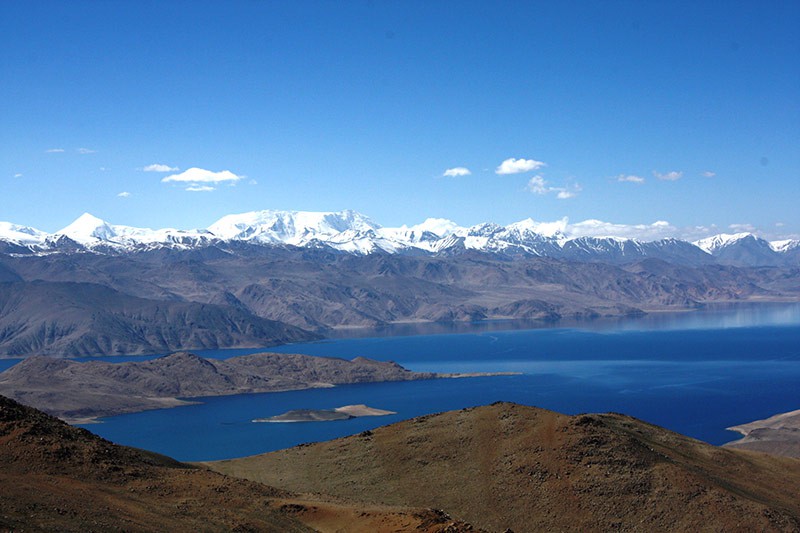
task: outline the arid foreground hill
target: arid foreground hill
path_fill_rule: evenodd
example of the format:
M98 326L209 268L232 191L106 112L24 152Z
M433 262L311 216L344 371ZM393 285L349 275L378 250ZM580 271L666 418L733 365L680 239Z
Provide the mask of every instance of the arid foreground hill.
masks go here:
M434 507L490 531L629 531L800 531L800 460L714 447L619 414L566 416L540 409L505 403L498 404L412 419L347 438L242 459L209 463L211 469L298 492L320 492L366 503Z
M74 428L50 416L0 396L0 531L150 531L154 532L213 531L268 531L283 532L348 530L369 532L406 530L434 532L476 531L465 524L454 521L442 513L431 510L350 505L321 497L304 498L253 482L235 479L180 463L163 456L115 445L82 429Z

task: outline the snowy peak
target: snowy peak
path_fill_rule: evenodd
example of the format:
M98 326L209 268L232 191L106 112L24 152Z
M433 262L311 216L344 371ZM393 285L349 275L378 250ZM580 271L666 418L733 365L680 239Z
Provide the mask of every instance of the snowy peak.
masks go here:
M80 244L93 244L99 241L107 241L112 239L116 234L110 225L104 221L88 213L84 213L73 222L55 234L65 236Z
M784 249L779 251L770 243L749 233L739 233L734 235L724 234L718 235L695 242L694 244L714 256L718 263L739 266L772 266L791 263L791 245L785 241L778 241Z
M516 232L520 234L534 234L548 238L561 240L566 238L565 234L567 222L566 218L553 222L546 222L548 223L537 222L530 218L506 226L506 230Z
M161 246L182 247L205 245L212 241L214 236L206 230L180 230L168 228L156 230L119 225L112 225L88 213L84 213L71 224L45 239L51 246L58 247L60 240L64 237L89 249L107 248L122 251L142 250Z
M800 250L800 240L792 239L788 239L784 240L780 240L768 242L772 250L778 253L784 253L789 252L795 250Z
M37 229L8 222L0 222L0 241L4 241L20 245L26 245L41 244L47 238L48 234Z
M458 224L450 220L441 218L428 218L424 222L408 228L413 231L423 233L430 233L440 237L445 237L462 229Z
M273 243L282 243L300 246L320 237L331 237L346 231L361 233L378 230L380 226L371 221L368 217L354 211L348 210L337 212L318 212L265 210L224 216L207 229L220 239L227 240L253 241L264 244Z
M648 259L658 259L672 263L694 266L712 263L739 266L772 266L800 264L800 241L790 240L768 242L749 233L721 234L692 243L672 238L648 241L613 236L599 237L567 237L567 219L544 223L529 218L504 226L492 223L463 227L448 219L430 218L416 225L385 228L356 211L322 212L265 210L226 215L205 230L151 229L110 224L86 212L56 234L48 234L35 229L0 221L0 253L15 254L86 253L115 254L163 249L194 249L215 245L235 255L242 245L268 246L288 246L331 250L358 255L378 253L407 254L452 255L475 252L503 258L546 257L560 260L622 264Z
M695 241L693 244L710 254L715 255L718 251L746 238L755 238L751 233L743 232L745 233L727 234L720 234Z
M386 251L397 251L410 248L417 248L430 252L435 252L440 241L458 232L467 231L450 220L439 218L428 218L423 222L410 227L405 225L398 228L380 228L376 233L384 242L379 246Z

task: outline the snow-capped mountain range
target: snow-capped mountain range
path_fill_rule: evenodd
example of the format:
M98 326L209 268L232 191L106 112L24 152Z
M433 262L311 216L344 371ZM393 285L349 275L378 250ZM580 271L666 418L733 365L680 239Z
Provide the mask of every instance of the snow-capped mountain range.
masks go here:
M551 225L538 223L528 219L505 226L489 223L464 228L446 219L430 218L420 224L393 228L382 227L363 214L348 210L337 212L311 212L266 210L224 216L206 229L188 230L139 228L112 224L86 213L61 230L51 234L32 228L0 221L0 252L24 255L86 252L108 254L139 252L157 249L191 249L240 243L253 245L328 249L358 255L377 253L446 255L474 251L509 257L538 256L580 261L628 262L646 258L656 258L682 264L720 263L747 266L798 264L800 260L800 240L786 240L769 242L749 233L721 234L690 243L676 239L648 241L616 237L569 237Z

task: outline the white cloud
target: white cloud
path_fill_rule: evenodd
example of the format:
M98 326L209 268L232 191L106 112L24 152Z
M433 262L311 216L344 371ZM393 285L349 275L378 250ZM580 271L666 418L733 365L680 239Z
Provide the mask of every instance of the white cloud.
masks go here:
M131 196L131 193L127 191L122 191L124 192L121 192L116 195L117 197L126 198Z
M583 236L596 237L614 237L631 238L646 241L651 241L669 238L675 238L690 242L721 233L721 229L714 224L683 227L677 227L666 221L661 220L648 224L620 224L591 219L573 224L568 224L564 233L570 237L579 237Z
M86 148L78 148L76 151L80 154L89 154L96 153L96 150L94 150Z
M785 223L781 222L776 222L775 225L777 227L784 227L785 225Z
M576 183L570 185L567 187L555 187L551 188L552 191L557 193L556 196L557 199L570 199L576 197L578 193L582 191L582 186Z
M679 180L683 175L683 171L672 171L665 173L661 173L657 171L653 171L653 175L660 180L673 181Z
M237 175L227 170L216 172L204 169L193 167L181 173L168 176L160 180L165 183L172 182L178 182L194 184L205 183L211 183L216 184L224 182L230 182L235 183L245 177Z
M689 242L693 242L702 238L716 235L722 232L720 228L715 223L708 226L703 226L703 225L680 228L675 237Z
M556 193L556 199L567 199L574 198L582 189L581 185L575 184L569 187L555 187L549 186L547 181L540 175L535 175L529 179L526 189L532 193L540 195L544 195L550 193Z
M185 190L191 192L207 192L214 191L216 187L205 185L191 185L185 188Z
M752 224L746 223L743 224L735 223L728 226L733 231L738 233L743 232L755 232L756 228Z
M496 168L495 173L500 175L504 175L522 173L538 169L547 165L543 162L530 159L520 159L510 158L505 160Z
M256 185L258 184L257 180L253 179L250 179L248 183L251 185Z
M23 177L23 174L21 173L15 173L14 176L14 178L19 178Z
M465 167L455 167L444 170L443 176L448 177L457 177L471 175L471 171Z
M706 171L702 173L703 178L704 177L709 177L707 178L715 177L716 175L716 173L711 171Z
M549 192L549 188L546 186L546 182L541 175L536 175L531 177L526 187L528 191L537 194L543 195Z
M547 236L553 236L557 234L562 234L566 233L568 222L568 217L563 217L562 219L551 222L547 222L533 223L533 230L537 233Z
M644 178L636 175L631 175L619 174L615 179L620 182L627 182L639 184L646 182Z
M632 224L634 225L612 223L594 219L589 219L584 221L568 225L566 232L570 237L613 237L634 238L642 240L656 240L668 237L674 236L680 231L666 221L657 221L650 224Z
M178 167L171 167L167 165L163 164L159 164L151 164L146 166L142 168L142 171L147 172L176 172L180 170Z
M49 153L62 153L66 151L62 148L50 148L52 149L48 149L44 152Z

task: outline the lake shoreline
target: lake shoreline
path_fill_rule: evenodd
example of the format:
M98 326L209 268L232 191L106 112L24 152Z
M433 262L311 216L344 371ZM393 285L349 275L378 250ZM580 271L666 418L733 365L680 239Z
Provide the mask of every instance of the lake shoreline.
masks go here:
M197 404L200 398L332 388L341 385L374 382L472 378L515 374L510 372L413 372L391 361L381 361L358 356L350 359L299 354L269 352L236 356L228 359L207 359L188 352L178 352L146 361L112 362L83 362L39 356L30 358L0 374L0 394L44 411L72 424L88 424L114 416Z
M777 414L767 418L729 427L727 429L741 434L743 438L723 444L727 447L757 451L790 457L800 458L800 409Z
M324 342L352 338L403 336L422 336L434 334L461 334L473 329L485 329L489 331L511 331L533 329L567 329L605 325L612 326L616 323L674 316L678 318L686 316L708 314L722 314L749 307L764 309L773 306L800 304L800 298L752 296L743 300L718 300L703 302L697 307L669 307L641 309L643 314L626 315L625 313L594 316L566 316L555 319L506 317L496 317L479 320L434 321L430 320L399 320L380 325L346 325L320 330L324 337L316 342ZM181 348L166 352L138 352L121 354L86 356L47 355L54 358L76 360L105 360L115 358L141 358L156 357L182 351L191 351L202 355L207 352L232 351L249 352L253 350L266 350L307 344L307 342L259 345L247 344L210 349L205 347ZM10 361L22 361L31 356L0 354L0 363ZM410 333L404 332L409 328Z

